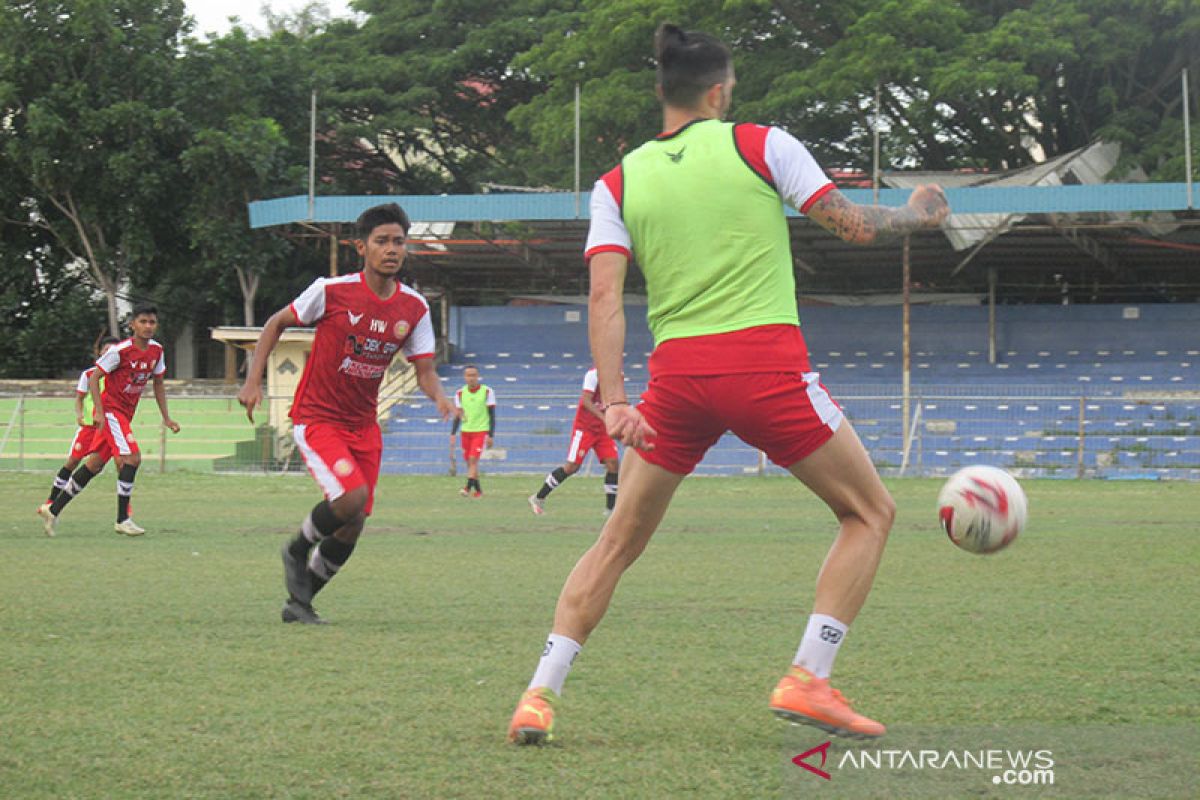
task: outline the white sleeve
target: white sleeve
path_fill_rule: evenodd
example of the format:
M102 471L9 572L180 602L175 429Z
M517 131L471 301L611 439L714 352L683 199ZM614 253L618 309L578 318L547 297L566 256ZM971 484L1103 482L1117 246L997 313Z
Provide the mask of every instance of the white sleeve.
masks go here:
M90 370L84 370L81 374L77 384L76 391L81 394L87 394L89 391L89 378Z
M113 346L100 356L95 363L106 375L112 373L120 364L120 350Z
M597 180L593 188L590 203L590 225L585 250L585 258L589 258L597 252L615 251L624 253L628 256L632 256L632 244L630 235L623 222L618 204L608 187L603 180Z
M496 406L496 398L494 392L489 386L487 390L486 401L486 406Z
M155 376L164 374L166 370L165 359L165 353L162 353L153 370Z
M454 393L454 404L456 408L460 409L462 408L461 399L461 390L459 390Z
M435 351L435 338L428 308L409 335L402 347L402 351L407 358L418 356L432 356Z
M312 325L323 317L325 313L325 279L318 278L300 295L291 303L291 307L299 322L304 325Z
M596 369L591 369L586 372L583 382L582 389L585 391L595 392L598 387L598 373Z
M767 135L764 156L778 191L784 200L802 213L806 212L813 202L834 186L803 144L784 130L772 126Z

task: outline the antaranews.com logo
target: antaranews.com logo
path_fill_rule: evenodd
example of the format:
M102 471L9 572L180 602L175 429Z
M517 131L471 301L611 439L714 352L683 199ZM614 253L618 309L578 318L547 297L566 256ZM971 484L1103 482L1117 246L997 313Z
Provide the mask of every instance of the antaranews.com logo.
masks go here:
M828 769L835 771L969 770L991 773L990 781L996 785L1021 786L1054 785L1054 763L1053 752L1047 749L1032 750L984 749L979 750L905 749L863 750L846 750L829 762ZM827 770L831 741L827 741L793 757L792 763L821 779L832 780L835 774Z

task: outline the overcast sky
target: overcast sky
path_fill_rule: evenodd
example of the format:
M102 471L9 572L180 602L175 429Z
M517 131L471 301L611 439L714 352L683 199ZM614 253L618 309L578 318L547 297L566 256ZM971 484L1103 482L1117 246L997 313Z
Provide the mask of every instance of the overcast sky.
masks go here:
M202 40L205 33L212 32L222 34L228 31L230 27L228 16L238 16L245 27L262 31L266 28L260 11L265 0L186 0L187 12L196 19L197 24L193 34ZM306 5L309 0L266 0L266 4L277 13L294 11ZM348 16L350 13L348 0L325 0L325 4L335 16Z

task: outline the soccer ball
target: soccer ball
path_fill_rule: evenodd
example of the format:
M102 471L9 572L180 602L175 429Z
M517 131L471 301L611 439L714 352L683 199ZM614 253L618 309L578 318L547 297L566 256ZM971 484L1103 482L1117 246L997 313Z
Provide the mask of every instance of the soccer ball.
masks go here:
M996 552L1010 544L1025 526L1027 515L1026 496L1018 483L1009 473L995 467L976 465L961 469L946 482L938 496L939 517L944 530L955 545L972 553L984 554Z

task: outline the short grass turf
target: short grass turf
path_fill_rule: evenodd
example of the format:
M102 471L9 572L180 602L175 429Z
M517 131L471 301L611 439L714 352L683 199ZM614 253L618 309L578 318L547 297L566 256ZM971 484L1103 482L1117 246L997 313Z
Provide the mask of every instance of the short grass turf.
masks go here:
M814 729L786 727L767 712L768 693L791 659L810 609L815 575L835 531L821 503L787 477L686 480L657 536L621 584L610 613L581 654L566 687L554 746L520 750L503 742L508 718L537 661L562 581L603 524L601 480L576 476L550 497L546 516L533 517L524 500L540 483L538 477L484 477L484 499L459 498L459 478L384 477L373 517L354 557L316 603L332 624L318 628L281 624L282 580L278 550L319 495L303 476L139 475L134 516L149 532L138 540L115 535L111 468L64 512L56 539L46 539L33 512L50 484L50 473L0 473L0 793L7 797L465 797L806 797L813 778L787 758L827 738ZM1186 483L1029 481L1030 526L1010 549L984 558L956 550L938 529L934 507L939 481L890 481L900 511L875 588L839 655L834 683L895 733L940 730L942 748L975 747L977 731L1013 732L1005 747L1030 746L1040 733L1090 731L1102 754L1055 749L1059 775L1048 796L1195 796L1200 611L1200 485ZM896 779L848 796L1041 796L1034 787L1001 791L982 772L963 790ZM1121 768L1118 788L1074 764L1109 763L1122 744L1166 737L1164 762L1142 758ZM841 773L829 785L854 788Z

